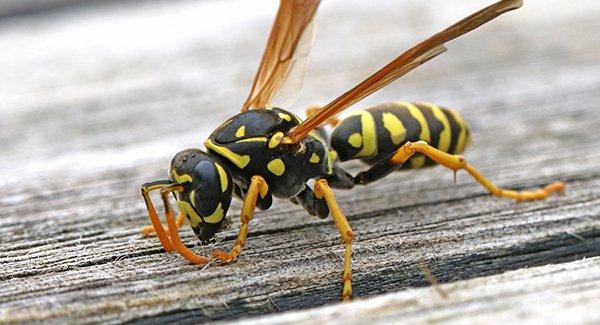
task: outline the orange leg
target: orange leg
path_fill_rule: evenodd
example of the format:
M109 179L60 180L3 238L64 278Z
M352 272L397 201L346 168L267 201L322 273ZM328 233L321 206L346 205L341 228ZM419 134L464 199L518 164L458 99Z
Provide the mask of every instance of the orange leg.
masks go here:
M173 184L171 181L157 181L159 182L154 182L143 184L141 188L142 194L147 208L148 214L155 232L163 247L167 252L173 251L173 246L164 229L163 228L155 208L149 195L151 191L165 188Z
M491 182L476 169L472 166L460 155L452 155L441 151L429 145L423 141L419 141L414 143L408 142L398 149L394 155L390 159L391 164L402 164L413 155L416 153L421 153L438 163L452 170L456 173L459 169L464 169L479 183L493 195L521 201L530 200L541 200L556 192L564 193L565 189L565 184L561 182L555 182L545 186L544 188L533 191L517 191L504 189L499 187Z
M179 185L174 185L163 188L161 191L161 195L165 207L165 211L169 233L172 245L175 251L176 251L183 257L190 262L194 264L206 264L211 261L209 258L202 256L196 254L185 246L181 241L173 214L168 201L168 196L170 192L175 191L181 191L182 187ZM180 216L183 215L185 219L184 212L180 212ZM162 226L158 228L162 229Z
M249 222L253 217L259 193L263 197L268 193L268 185L264 179L260 176L253 176L243 204L241 215L240 214L241 226L236 241L232 249L229 253L219 250L213 252L213 257L223 262L230 262L235 260L245 245L247 237Z
M345 252L343 273L342 280L343 284L342 299L346 301L350 299L352 294L351 275L351 258L352 246L351 246L354 236L351 228L346 218L339 207L339 206L335 200L333 193L326 180L320 179L315 182L314 189L315 196L319 199L325 198L327 204L331 213L332 218L344 241L345 245Z
M156 231L153 224L141 228L141 232L142 236L147 237L154 236L156 233ZM178 230L185 223L186 219L186 215L180 213L177 218L175 223ZM163 225L163 229L168 233L168 227L164 226Z

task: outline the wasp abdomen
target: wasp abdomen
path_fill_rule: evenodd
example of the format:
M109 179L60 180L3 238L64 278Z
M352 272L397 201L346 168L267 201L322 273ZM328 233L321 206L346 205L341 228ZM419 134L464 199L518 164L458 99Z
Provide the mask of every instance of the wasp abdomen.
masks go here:
M331 134L331 145L342 161L354 159L360 159L369 164L379 161L399 148L408 141L414 142L422 140L442 151L453 154L461 153L469 142L470 136L469 127L463 118L455 111L427 103L394 102L377 105L363 110L355 111L341 121ZM417 168L435 164L431 160L421 155L416 155L402 168Z

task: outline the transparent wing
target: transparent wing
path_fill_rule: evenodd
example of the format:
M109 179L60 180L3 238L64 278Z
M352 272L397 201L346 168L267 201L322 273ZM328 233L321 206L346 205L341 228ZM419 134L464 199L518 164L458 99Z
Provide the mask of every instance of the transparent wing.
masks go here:
M480 10L416 45L402 54L387 65L360 83L325 106L319 111L308 118L302 123L290 131L288 135L294 143L302 139L312 130L331 117L378 90L427 61L442 53L446 50L444 43L456 38L478 27L504 13L519 8L522 4L522 0L504 0Z
M319 4L320 0L281 0L278 12L270 34L268 42L250 92L243 106L242 111L254 108L266 108L276 97L277 105L290 104L297 95L302 85L302 81L308 64L308 57L314 36L314 15Z

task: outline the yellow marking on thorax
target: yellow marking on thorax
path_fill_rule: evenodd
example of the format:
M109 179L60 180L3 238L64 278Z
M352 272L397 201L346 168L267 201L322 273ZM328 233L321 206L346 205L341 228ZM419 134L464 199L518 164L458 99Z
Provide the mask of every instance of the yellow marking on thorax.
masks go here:
M457 154L462 153L466 146L468 140L467 137L467 130L468 126L462 117L459 113L453 110L450 110L451 113L456 121L459 125L461 129L459 133L459 135L457 139L457 142L454 153Z
M353 147L356 148L360 148L362 144L362 137L360 133L354 133L350 135L348 139L348 143Z
M284 133L280 131L277 131L270 139L268 145L268 147L272 149L278 146L281 142L284 136Z
M285 166L284 162L280 159L272 159L267 165L268 170L277 176L280 176L284 174L285 170Z
M220 183L222 192L225 192L228 186L228 180L227 175L225 171L222 166L221 166L217 163L215 163L216 168L220 178Z
M289 122L291 121L291 117L287 114L283 113L278 113L278 116L284 120L288 121Z
M253 138L248 138L240 140L234 141L237 143L254 142L267 142L267 138L265 137L251 137Z
M438 147L438 149L444 152L448 152L451 144L451 139L452 133L450 125L448 120L446 116L440 107L431 103L421 102L420 104L430 107L436 119L443 125L443 129L439 136L440 136Z
M406 135L406 129L401 120L397 116L392 113L382 113L382 117L384 128L390 133L390 137L394 145L398 145L405 139Z
M202 221L202 220L189 203L185 201L179 200L176 201L178 207L180 211L182 211L188 216L190 221L190 225L193 227L197 227Z
M354 157L369 157L375 155L377 152L377 145L376 128L374 119L371 113L367 111L363 110L359 110L351 113L349 116L353 116L357 115L360 116L361 125L362 143L362 149Z
M309 162L314 163L315 163L315 164L320 162L320 158L316 153L312 153L311 158L310 156Z
M187 174L179 175L175 169L172 169L171 171L171 175L176 182L180 184L182 184L188 182L192 182L193 180L191 176Z
M223 217L224 213L221 203L219 203L214 212L210 215L203 218L205 222L214 224L215 223L219 222Z
M406 107L409 111L412 116L417 120L421 127L421 131L419 136L420 140L430 143L430 131L429 126L424 115L416 106L411 103L407 102L401 102L400 104ZM411 168L419 168L423 166L425 162L425 157L421 155L411 158Z
M245 126L243 125L240 127L239 127L235 134L237 138L243 137L245 134Z
M229 160L237 166L242 169L247 166L250 161L250 156L246 155L240 155L234 152L227 148L214 144L210 139L205 142L205 146L209 149L213 150L223 156Z

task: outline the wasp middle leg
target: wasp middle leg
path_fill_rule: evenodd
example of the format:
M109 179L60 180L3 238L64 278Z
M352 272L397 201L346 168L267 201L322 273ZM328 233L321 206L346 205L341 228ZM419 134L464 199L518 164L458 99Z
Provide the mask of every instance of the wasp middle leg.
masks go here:
M236 241L230 253L219 250L213 252L213 257L223 262L230 262L235 260L245 245L247 237L249 222L252 220L259 196L264 199L267 196L269 188L267 182L260 176L253 176L245 197L240 217L241 225Z
M315 196L319 199L325 199L332 216L334 222L340 233L345 244L345 252L343 273L342 280L343 284L342 299L345 300L349 300L352 294L351 275L351 264L352 242L354 238L353 232L346 218L342 212L334 197L333 193L326 180L324 179L320 179L315 182L314 189Z

